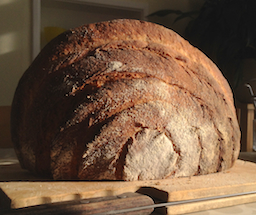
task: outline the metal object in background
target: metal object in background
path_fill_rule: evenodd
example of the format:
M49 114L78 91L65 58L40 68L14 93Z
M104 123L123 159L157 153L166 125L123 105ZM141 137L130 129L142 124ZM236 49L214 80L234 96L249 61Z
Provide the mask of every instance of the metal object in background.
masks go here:
M256 108L256 96L255 96L252 88L250 84L246 83L248 84L245 84L245 85L249 90L252 97L253 102L255 110Z
M252 99L255 110L256 110L256 94L255 96L252 88L250 84L248 83L246 83L245 86L249 89ZM254 118L253 123L253 151L256 151L256 121Z

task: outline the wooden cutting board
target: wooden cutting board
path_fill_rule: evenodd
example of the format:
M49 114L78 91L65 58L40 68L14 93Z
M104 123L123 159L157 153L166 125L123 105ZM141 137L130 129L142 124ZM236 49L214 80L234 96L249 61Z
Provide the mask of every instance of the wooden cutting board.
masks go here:
M1 167L0 172L0 198L1 202L0 207L5 207L18 208L35 205L56 202L71 200L118 195L127 192L134 192L138 191L145 194L149 195L155 199L159 199L163 201L177 201L223 195L238 193L243 192L256 191L256 164L249 162L238 160L232 168L224 172L200 176L159 180L130 182L118 181L51 181L37 178L26 171L21 169L18 164ZM222 199L172 206L167 208L168 214L181 214L223 207L247 203L252 202L256 202L256 193L247 195Z

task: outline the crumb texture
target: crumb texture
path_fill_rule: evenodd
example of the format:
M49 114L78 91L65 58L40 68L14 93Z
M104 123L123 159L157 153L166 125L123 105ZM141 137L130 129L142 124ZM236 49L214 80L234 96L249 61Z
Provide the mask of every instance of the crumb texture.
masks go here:
M129 181L159 179L207 174L222 171L232 167L239 154L240 146L240 131L233 102L233 95L227 82L213 62L173 31L158 25L143 21L124 19L86 25L66 31L47 44L23 75L18 84L12 104L11 127L13 143L22 167L35 173L59 179L104 180L124 180Z

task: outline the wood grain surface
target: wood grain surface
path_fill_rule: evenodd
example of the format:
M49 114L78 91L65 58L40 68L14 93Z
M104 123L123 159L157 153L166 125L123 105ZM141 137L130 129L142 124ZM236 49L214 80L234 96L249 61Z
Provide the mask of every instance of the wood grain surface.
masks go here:
M112 181L53 181L37 178L24 170L21 170L16 163L11 169L12 165L2 166L0 177L0 191L1 207L19 208L29 206L57 202L90 198L119 195L128 192L139 192L150 196L161 201L176 201L201 198L214 196L231 194L243 192L256 191L256 164L249 162L238 160L232 168L224 172L200 176L179 178L164 180L138 181L136 182ZM244 196L227 198L223 199L174 206L170 207L166 210L168 214L181 214L229 206L247 203L256 201L256 194L252 194ZM18 177L20 173L22 180Z

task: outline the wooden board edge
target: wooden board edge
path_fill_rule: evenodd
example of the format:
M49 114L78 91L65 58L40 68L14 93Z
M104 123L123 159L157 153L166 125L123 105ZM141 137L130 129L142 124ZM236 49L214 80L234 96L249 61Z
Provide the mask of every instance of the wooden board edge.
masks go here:
M0 189L0 210L2 209L6 209L11 207L11 200L1 188Z

